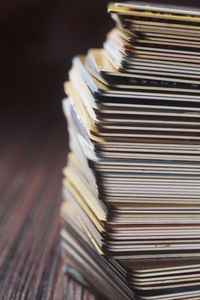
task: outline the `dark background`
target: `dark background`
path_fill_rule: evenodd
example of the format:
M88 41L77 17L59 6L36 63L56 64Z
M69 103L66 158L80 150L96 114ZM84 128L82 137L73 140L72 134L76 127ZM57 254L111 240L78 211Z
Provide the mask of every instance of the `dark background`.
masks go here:
M17 126L26 127L32 122L42 121L44 126L54 125L64 129L64 120L61 110L61 100L64 96L63 87L63 83L67 78L67 73L71 65L71 60L74 55L81 53L85 53L89 47L101 47L106 36L106 32L114 25L110 17L106 12L106 8L109 1L103 0L84 0L80 1L58 0L0 0L0 27L1 45L0 49L1 77L1 122L3 122L1 129L9 128L11 129ZM186 1L174 1L156 1L162 3L188 5L198 6L198 0Z
M35 123L40 122L42 126L56 126L62 130L66 130L65 123L61 108L61 101L64 96L63 83L67 78L67 74L71 64L71 60L74 55L86 52L89 47L101 47L107 31L113 26L112 21L106 11L107 1L101 1L35 0L19 0L15 1L7 0L2 0L0 6L0 28L1 43L0 52L1 74L1 101L2 99L1 109L3 126L1 129L11 130L17 127L23 128Z

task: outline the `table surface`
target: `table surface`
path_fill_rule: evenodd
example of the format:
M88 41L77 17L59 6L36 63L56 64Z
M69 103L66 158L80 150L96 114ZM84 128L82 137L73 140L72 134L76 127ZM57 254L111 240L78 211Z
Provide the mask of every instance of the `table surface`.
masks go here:
M36 122L25 128L16 128L9 130L2 130L0 137L1 141L0 154L0 163L1 167L0 178L0 230L1 234L0 245L0 299L12 299L16 300L29 299L89 299L90 293L73 280L65 275L63 269L63 262L60 253L60 246L59 233L60 227L59 210L61 199L62 168L66 162L67 146L67 130L62 128L45 124Z

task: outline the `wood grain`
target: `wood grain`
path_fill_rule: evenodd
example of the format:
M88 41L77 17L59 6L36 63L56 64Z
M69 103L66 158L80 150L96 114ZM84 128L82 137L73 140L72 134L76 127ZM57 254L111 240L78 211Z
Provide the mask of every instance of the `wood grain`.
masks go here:
M15 128L14 124L8 128L1 131L0 136L1 141L0 154L0 164L1 168L0 177L0 277L0 299L13 299L17 300L30 299L81 299L79 295L74 293L73 291L80 289L84 299L89 299L88 292L83 289L79 284L65 275L63 269L63 263L60 253L60 241L59 237L60 223L59 212L61 197L62 169L66 162L67 148L67 131L66 126L57 126L50 121L47 127L42 121L34 120L36 121L23 127L19 126Z

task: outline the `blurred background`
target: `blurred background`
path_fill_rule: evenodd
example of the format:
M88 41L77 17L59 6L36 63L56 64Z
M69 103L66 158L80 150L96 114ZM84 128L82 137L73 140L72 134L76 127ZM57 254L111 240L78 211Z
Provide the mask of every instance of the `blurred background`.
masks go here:
M1 74L1 97L2 101L1 108L1 121L5 127L25 126L37 120L43 120L44 126L49 126L50 123L63 129L64 120L61 110L61 100L64 96L63 89L63 83L67 78L67 73L71 65L71 60L74 55L81 53L85 53L89 47L101 47L107 31L114 25L110 17L106 12L106 8L109 1L103 0L83 0L79 1L59 0L0 0L0 29L1 43L0 52ZM189 2L185 0L166 1L167 3L198 6L198 0L193 0ZM153 1L160 3L165 1Z
M67 73L71 65L71 60L74 55L81 53L85 53L89 47L101 47L107 31L112 27L112 21L106 13L107 1L103 0L99 1L86 1L50 0L18 0L14 1L6 0L2 0L0 6L0 15L1 45L0 50L2 98L2 109L1 109L3 125L7 127L24 127L29 126L31 122L43 122L43 126L48 126L53 124L62 130L64 123L64 118L61 111L61 101L64 96L63 88L63 84L67 77Z

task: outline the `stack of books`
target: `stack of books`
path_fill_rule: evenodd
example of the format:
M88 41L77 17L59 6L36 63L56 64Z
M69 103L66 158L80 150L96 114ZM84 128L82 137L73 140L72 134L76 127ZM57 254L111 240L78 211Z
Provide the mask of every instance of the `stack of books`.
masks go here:
M63 193L64 200L61 209L62 226L61 235L63 256L67 265L88 282L103 299L200 299L200 10L173 6L149 5L140 2L112 3L107 8L116 24L115 28L109 33L102 49L90 49L86 55L80 55L74 58L72 68L69 73L69 81L65 83L65 90L68 98L63 101L63 107L68 123L70 146L67 166L64 170Z

